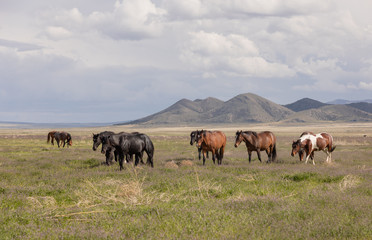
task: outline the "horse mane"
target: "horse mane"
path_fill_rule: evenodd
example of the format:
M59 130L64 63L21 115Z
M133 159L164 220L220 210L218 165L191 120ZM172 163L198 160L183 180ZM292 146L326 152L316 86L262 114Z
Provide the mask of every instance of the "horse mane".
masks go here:
M244 133L248 134L252 134L253 135L257 138L258 138L258 136L257 132L253 131L245 131Z

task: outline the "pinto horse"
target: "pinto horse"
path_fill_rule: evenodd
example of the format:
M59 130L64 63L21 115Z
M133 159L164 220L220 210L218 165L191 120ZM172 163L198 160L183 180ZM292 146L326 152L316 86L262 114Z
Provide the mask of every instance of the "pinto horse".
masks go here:
M198 130L196 131L192 131L190 134L190 145L191 145L195 144L193 143L196 142L196 138L198 131ZM200 146L198 149L198 157L200 161L201 159L201 153L202 149ZM208 153L207 151L206 156L207 154L207 158L209 158Z
M259 133L252 131L237 131L236 134L235 147L238 147L243 140L246 144L247 149L249 158L249 162L251 162L251 155L252 151L256 151L259 161L262 162L261 159L260 151L261 151L265 150L268 156L267 164L268 163L276 160L277 155L276 150L276 137L272 132L268 131L261 132Z
M313 134L305 134L298 139L297 141L293 141L292 146L292 150L291 155L293 156L298 152L302 150L304 150L306 154L306 159L305 163L307 163L309 159L312 155L313 165L315 165L315 162L313 156L314 151L324 151L327 155L326 162L331 162L331 153L335 150L336 146L333 146L333 138L330 134L326 133L319 133L315 135Z
M303 150L300 149L299 152L298 151L300 161L302 161L304 157L304 155L305 155ZM309 131L307 131L303 132L300 136L300 138L305 135L309 135L308 134L316 136L315 135L314 133ZM314 152L312 152L310 156L311 159L315 158L314 157Z
M202 131L197 131L196 140L196 145L197 147L202 149L203 153L203 165L205 165L205 153L209 151L213 152L212 153L212 158L214 164L215 162L215 157L217 157L217 161L219 166L220 164L221 166L224 153L224 149L226 145L226 136L223 132L219 131L212 131L200 130Z
M64 132L55 132L54 135L54 137L57 143L59 149L60 145L60 141L64 142L63 143L63 146L64 148L67 142L67 146L72 146L72 138L70 134L71 133Z
M48 133L47 138L47 143L51 142L52 145L54 145L54 137L55 139L54 134L58 131L52 131Z

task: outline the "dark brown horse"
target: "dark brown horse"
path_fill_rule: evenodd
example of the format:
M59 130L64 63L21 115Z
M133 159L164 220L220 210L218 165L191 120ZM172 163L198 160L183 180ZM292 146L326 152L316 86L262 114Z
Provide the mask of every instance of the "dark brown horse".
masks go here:
M327 155L326 162L331 162L331 153L335 150L336 146L334 146L333 142L333 138L330 134L326 133L320 133L315 135L313 134L305 134L298 139L297 141L293 141L291 155L293 156L298 152L302 150L306 151L306 159L305 163L307 163L308 159L312 156L313 156L314 151L324 151ZM313 163L315 165L314 157L313 159L312 157Z
M277 155L276 150L276 139L275 135L271 132L270 131L266 131L258 133L253 131L237 131L236 134L235 147L238 147L243 140L246 144L247 149L249 158L249 162L251 162L251 155L252 151L256 151L257 153L258 158L262 163L261 158L260 151L266 151L268 158L267 163L271 162L276 160Z
M48 133L47 138L47 143L51 142L52 145L54 145L54 134L58 131L52 131Z
M219 131L212 131L200 130L202 131L197 131L196 142L197 147L202 149L203 153L203 165L205 165L205 153L209 151L213 152L212 153L212 159L215 164L215 157L217 157L218 165L221 165L224 153L224 149L226 145L226 136L223 132Z
M70 134L66 132L55 132L54 135L54 137L57 143L58 147L60 147L60 141L64 142L63 143L63 146L64 148L67 142L67 146L72 146L72 139Z

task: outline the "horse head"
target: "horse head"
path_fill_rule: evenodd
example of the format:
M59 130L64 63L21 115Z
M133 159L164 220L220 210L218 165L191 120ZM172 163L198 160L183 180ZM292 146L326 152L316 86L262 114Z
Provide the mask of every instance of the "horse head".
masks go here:
M237 148L240 144L241 142L242 141L244 140L244 138L242 134L242 129L241 131L237 131L236 134L235 139L236 137L235 142L234 146Z
M205 135L206 135L204 130L200 130L202 131L197 131L195 140L196 144L196 145L198 148L201 147L203 140L204 142Z
M100 140L99 134L94 134L93 132L93 146L92 148L95 152L96 150L101 143L101 138Z
M72 138L70 134L68 132L67 135L67 144L70 146L72 146Z
M299 139L295 141L293 141L292 146L291 156L294 157L295 155L296 154L300 151L301 147L301 140Z
M196 142L196 138L197 136L198 130L196 131L192 131L190 134L190 145L193 145L194 142Z

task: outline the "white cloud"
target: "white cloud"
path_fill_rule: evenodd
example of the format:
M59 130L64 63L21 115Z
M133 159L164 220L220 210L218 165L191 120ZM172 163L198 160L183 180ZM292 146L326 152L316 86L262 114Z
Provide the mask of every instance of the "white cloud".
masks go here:
M360 82L359 85L360 88L364 90L367 90L372 91L372 82L368 83L366 82Z
M57 40L64 39L68 38L72 36L72 33L66 29L62 27L58 27L51 26L47 27L46 31L45 31L47 36L52 39Z
M70 10L52 11L48 14L46 14L47 18L51 19L54 26L47 26L47 35L53 38L57 35L63 34L66 36L69 31L76 33L74 34L79 34L87 32L97 31L111 38L119 40L124 39L137 40L145 38L150 38L159 36L163 30L163 17L167 12L163 9L159 8L149 0L124 0L120 1L116 1L113 10L104 12L96 11L84 16L79 9L75 8ZM66 31L61 34L62 29Z
M220 34L201 31L190 33L192 39L185 44L181 57L183 61L194 66L196 68L206 72L219 72L236 75L241 75L251 77L290 77L294 75L294 72L285 65L286 64L269 62L260 55L259 50L253 42L244 36L233 34L225 36Z

